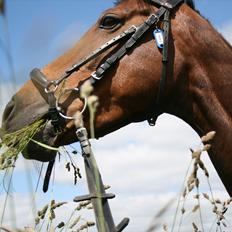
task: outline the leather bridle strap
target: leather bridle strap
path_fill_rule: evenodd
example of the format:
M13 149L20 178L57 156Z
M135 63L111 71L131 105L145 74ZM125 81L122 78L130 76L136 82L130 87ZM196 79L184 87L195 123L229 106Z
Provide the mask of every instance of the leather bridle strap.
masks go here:
M103 75L115 64L131 50L142 36L154 25L158 23L163 16L164 26L163 24L164 37L163 56L162 61L163 65L162 70L162 74L159 87L155 110L152 115L151 120L148 120L152 126L161 112L160 108L161 104L161 99L163 102L163 99L168 70L168 56L170 21L170 11L176 7L179 4L184 2L184 0L146 0L153 4L161 6L156 13L151 15L144 23L137 28L133 26L133 27L114 38L92 53L84 59L67 70L65 72L61 77L56 80L48 81L43 73L37 69L32 70L31 74L31 78L33 82L39 91L43 98L47 101L50 106L49 114L52 119L54 113L54 121L57 125L58 109L54 107L56 99L54 94L59 84L66 79L84 65L114 45L119 43L123 38L129 36L129 38L125 44L105 61L87 80L90 80L92 84L94 84L102 79Z
M184 0L172 0L168 1L162 0L151 0L149 1L153 4L158 4L163 6L167 8L167 9L164 16L163 22L164 22L163 26L164 36L164 44L162 54L162 71L158 92L155 104L155 109L152 114L150 118L148 120L149 125L154 126L156 122L157 118L162 112L162 101L164 101L165 92L165 88L167 80L168 73L168 69L169 55L168 57L169 51L169 44L170 24L171 24L170 19L170 11L179 5L179 4L184 2Z
M166 10L165 15L163 20L164 24L163 23L164 39L164 44L162 54L162 72L159 87L156 99L154 110L151 116L148 120L148 122L150 126L154 126L158 117L162 111L161 105L163 98L164 100L166 81L167 83L168 69L168 63L169 59L168 55L169 49L169 43L170 23L170 11L168 10Z
M167 9L163 7L161 7L156 14L152 14L136 31L128 41L114 54L110 57L94 72L90 78L91 83L94 84L99 80L102 78L106 71L107 71L118 61L125 55L127 54L128 50L132 49L139 39L150 29L152 25L156 24L165 13Z
M161 7L156 14L152 14L136 31L130 39L114 54L109 58L94 72L90 78L91 83L94 84L101 79L108 70L127 53L129 49L131 49L144 34L155 24L157 24L161 17L165 16L163 20L164 22L163 28L164 32L164 42L162 62L163 63L162 68L162 74L159 87L156 103L155 109L152 114L148 121L151 126L154 126L157 118L161 111L160 107L161 103L161 99L163 99L164 94L165 90L165 86L167 77L168 63L168 51L170 24L170 11L164 7ZM179 0L179 2L181 1L183 0Z
M135 32L137 28L135 26L131 26L129 29L123 32L109 41L104 44L99 48L94 51L88 56L83 59L78 63L73 65L70 69L66 70L62 76L56 80L51 80L53 81L48 80L44 74L37 68L34 68L30 73L31 80L41 95L48 104L49 106L48 115L51 120L54 127L55 131L59 132L60 128L59 124L60 120L59 113L56 106L56 102L57 100L54 93L58 87L61 83L62 82L75 72L76 72L84 65L113 46L119 43L121 40L130 36Z
M50 86L57 86L75 72L76 72L84 65L115 45L119 43L121 40L130 36L136 31L136 27L132 25L129 29L123 32L109 41L104 44L89 55L76 64L75 64L70 68L65 71L63 75L56 80L51 81L46 79L45 75L39 70L40 69L35 68L30 72L31 79L34 84L39 90L40 93L45 99L47 102L46 96L44 96L46 93L45 89L49 90Z
M50 118L52 124L56 133L61 131L60 118L58 110L57 112L56 103L56 98L53 91L45 91L45 90L47 87L48 81L46 78L46 77L39 69L35 68L30 73L33 84L35 85L40 94L48 104L49 105L48 114Z
M105 61L87 80L90 80L93 85L102 78L106 71L110 68L126 54L137 42L151 27L153 25L158 22L168 9L161 7L156 14L152 14L139 28L133 27L119 35L119 36L114 38L88 56L77 64L73 65L70 69L66 70L64 74L58 79L54 81L50 81L46 79L46 77L40 70L36 68L31 71L30 75L32 81L36 87L39 91L41 95L49 105L49 114L51 119L54 118L54 124L56 125L58 121L58 116L59 112L54 107L56 100L53 89L56 89L60 83L66 79L75 72L79 70L79 68L103 52L119 42L123 38L127 36L133 34L130 38L119 50Z

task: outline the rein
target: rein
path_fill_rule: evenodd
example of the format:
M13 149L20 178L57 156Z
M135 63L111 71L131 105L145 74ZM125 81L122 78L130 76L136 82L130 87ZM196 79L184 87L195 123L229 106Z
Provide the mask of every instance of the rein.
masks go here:
M157 12L149 16L146 21L139 26L138 27L132 26L128 29L104 44L78 63L73 65L70 69L66 70L62 76L55 80L48 80L46 76L37 68L33 69L30 74L33 83L47 103L49 104L48 116L56 132L61 131L60 120L62 118L69 119L73 119L73 117L68 117L63 114L62 110L59 106L58 99L56 99L55 94L60 84L75 72L76 72L84 65L112 47L122 41L122 39L129 38L123 46L111 56L102 64L97 69L86 81L89 80L93 86L94 85L103 78L104 74L132 49L148 30L154 25L157 27L158 22L160 22L163 17L163 37L161 42L162 43L162 72L155 109L151 118L147 119L150 125L155 125L156 120L161 112L160 107L161 100L163 99L166 81L167 77L168 63L169 31L170 31L170 12L180 4L184 2L184 0L171 0L167 1L163 0L150 0L149 3L155 5L159 5L160 7ZM81 87L73 89L78 92ZM82 111L82 113L85 109L85 106ZM86 107L86 100L85 105Z

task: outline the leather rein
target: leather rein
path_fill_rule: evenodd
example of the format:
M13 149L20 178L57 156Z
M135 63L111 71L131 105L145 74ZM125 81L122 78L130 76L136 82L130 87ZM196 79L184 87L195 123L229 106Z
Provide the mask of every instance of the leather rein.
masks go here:
M163 21L161 44L160 46L156 45L162 50L162 71L155 110L152 115L148 120L150 125L155 125L156 120L161 112L160 108L160 104L165 92L165 86L167 78L168 64L168 57L169 39L170 25L171 21L170 16L171 11L185 1L183 0L149 0L149 3L160 7L156 13L152 14L138 27L132 26L128 29L101 46L101 47L94 51L89 55L78 63L73 65L70 69L66 70L62 76L55 80L48 80L46 76L37 68L33 69L30 74L33 83L49 106L48 114L48 118L51 122L56 132L61 131L60 120L62 118L69 119L73 119L73 117L69 117L64 115L61 108L59 106L59 99L55 98L55 93L61 83L74 73L78 71L81 67L124 39L128 38L124 45L99 66L95 72L86 80L90 81L93 86L103 78L105 73L121 59L133 48L148 30L155 26L157 27L158 22ZM71 90L79 91L80 87ZM82 112L85 110L86 103Z

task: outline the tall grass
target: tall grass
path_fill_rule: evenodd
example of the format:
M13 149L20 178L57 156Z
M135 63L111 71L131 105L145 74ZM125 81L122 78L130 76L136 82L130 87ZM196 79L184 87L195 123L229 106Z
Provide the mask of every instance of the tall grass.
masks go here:
M0 145L1 150L0 151L0 170L6 170L6 169L14 167L19 154L24 150L27 145L31 140L34 136L37 133L45 126L46 122L44 119L41 119L28 126L25 127L15 132L8 134L3 135Z
M209 151L212 148L210 144L213 139L215 135L215 132L210 132L200 139L204 147L195 150L190 149L192 158L187 170L184 180L182 188L178 198L175 212L173 216L173 221L170 227L164 222L164 218L156 217L154 218L152 223L147 232L160 231L160 226L163 221L163 232L186 232L186 219L192 228L192 231L197 232L214 232L231 231L232 227L231 218L226 214L230 207L232 202L232 198L225 200L216 197L213 191L210 180L210 174L207 168L207 165L203 162L202 157L204 153ZM206 192L201 190L201 182L205 182L204 177L208 186L208 192ZM162 209L162 216L171 208L171 204L169 203ZM202 213L204 211L205 213L205 206L208 204L211 209L212 210L207 212L207 215ZM210 216L212 220L210 228L205 226L208 220ZM192 203L190 206L190 202Z

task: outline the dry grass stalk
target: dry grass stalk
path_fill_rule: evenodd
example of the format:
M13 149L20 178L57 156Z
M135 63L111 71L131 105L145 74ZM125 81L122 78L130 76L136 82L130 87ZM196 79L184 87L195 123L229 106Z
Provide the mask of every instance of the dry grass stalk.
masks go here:
M183 200L183 204L181 210L181 216L179 226L179 230L180 230L183 220L183 216L186 212L185 206L185 202L189 194L196 188L197 194L193 195L193 198L197 200L197 205L195 205L191 211L191 213L195 213L195 212L199 211L199 214L201 223L202 231L204 231L202 215L201 211L200 196L199 188L200 184L200 179L198 178L198 174L199 170L202 170L207 179L209 178L209 173L201 158L201 156L204 151L208 151L211 147L211 145L207 143L209 143L214 138L215 134L215 132L209 132L209 133L201 138L202 142L205 144L203 148L195 151L191 149L190 148L191 152L193 165L192 171L190 173L189 177L187 177L186 185L182 193ZM198 226L194 223L192 223L194 231L198 231ZM208 195L207 194L203 194L204 198L210 201L210 199Z
M186 211L184 207L183 208L182 206L181 212L183 215Z
M87 230L88 232L88 228L95 226L95 223L91 221L87 221L87 222L80 226L76 231L77 232L84 231L82 230Z
M1 226L0 229L1 230L5 232L14 232L8 228L4 226Z
M231 202L231 197L229 200L223 201L219 199L210 198L208 194L204 193L203 192L203 196L212 206L212 211L216 216L217 220L217 224L218 226L222 225L227 228L226 219L225 215L228 209L228 208L232 201Z
M208 194L204 193L203 194L204 198L208 200L210 199Z
M44 220L45 222L45 219L46 215L49 220L48 225L51 225L52 221L56 218L55 212L55 208L56 209L63 206L64 205L68 203L66 202L60 202L56 203L55 200L51 200L51 202L50 203L45 205L42 209L37 212L37 215L35 219L35 226L37 226L41 223L42 224L40 229L39 230L40 232L43 226ZM59 226L63 225L60 222ZM50 231L53 228L50 228L49 230ZM59 228L61 227L56 226ZM42 221L43 223L40 222ZM47 227L49 228L49 226Z
M75 219L74 220L71 224L70 223L69 229L73 229L74 225L75 227L80 220L81 218L81 216L79 216Z
M192 158L194 161L193 165L193 169L190 176L188 177L187 182L187 189L184 189L183 195L184 197L189 193L196 187L198 190L200 182L200 181L198 177L197 176L199 169L200 168L208 179L209 175L208 171L203 162L201 159L202 152L208 149L210 149L211 146L208 144L206 145L205 145L203 149L200 149L196 151L191 150L192 152ZM209 139L211 140L215 134L213 133L209 133L204 139L204 141L209 141ZM199 197L198 195L198 197L197 200ZM188 189L188 193L187 191Z
M88 206L87 205L86 209L91 210L93 210L93 208L92 204Z
M200 205L195 205L197 206L194 206L193 210L192 208L192 213L195 213L200 207Z
M214 131L212 131L206 134L206 135L201 138L201 141L204 143L211 142L209 141L213 140L216 134L216 132Z
M168 227L165 223L163 226L163 230L164 232L168 232Z
M20 152L22 152L33 137L37 132L38 132L45 126L46 122L45 120L41 119L28 126L25 127L15 132L8 134L3 135L2 141L0 144L1 151L0 152L0 170L4 170L9 168L14 167L16 161Z
M87 226L87 220L86 220L79 215L77 216L75 216L76 212L88 207L90 201L85 201L87 202L82 202L83 204L80 203L72 212L70 216L66 222L62 222L59 224L61 229L60 232L62 232L64 230L65 232L70 230L73 231L81 231L80 229L81 225L79 226L80 221L84 221L85 223L85 229L89 229L87 228L91 226ZM92 226L96 224L94 222ZM78 226L80 227L76 228L74 228ZM57 227L58 229L58 226Z
M87 206L91 205L91 201L89 200L81 202L80 202L76 208L74 209L78 211L79 211L84 208L87 208Z
M81 98L88 98L90 96L94 89L90 81L85 81L81 87L81 90L80 94Z
M227 225L223 220L222 224L226 229L227 227Z
M80 95L82 98L87 100L87 104L89 109L90 117L89 121L90 125L90 136L91 138L95 138L94 124L95 116L97 109L97 108L99 105L99 100L97 96L95 95L91 95L94 89L90 81L85 81L85 82L82 86Z
M65 223L63 221L59 223L56 227L60 229L64 227L65 225Z
M74 185L75 185L77 184L78 176L81 180L82 176L80 172L80 170L72 161L71 159L71 162L67 162L65 165L65 167L68 171L69 172L71 171L71 167L72 167L74 176Z
M199 231L197 225L193 222L192 224L194 232L198 232Z
M170 200L170 201L166 203L167 204L163 206L157 213L154 217L151 224L147 230L146 231L146 232L150 232L154 231L159 228L162 224L161 225L161 220L164 215L168 210L174 202L175 198L171 199Z
M62 149L64 153L68 157L69 161L66 162L65 167L69 173L70 172L72 168L73 171L74 179L74 185L76 185L79 177L81 180L82 176L80 170L80 169L76 164L69 152L64 146ZM71 152L73 153L71 154L77 154L79 153L75 150Z
M200 194L197 194L192 197L195 199L199 199L200 198Z
M107 190L111 188L111 186L109 185L104 185L104 189Z
M203 143L205 144L203 148L196 151L191 150L192 152L192 158L194 162L193 165L193 169L190 175L187 180L186 185L181 196L185 199L191 191L195 188L197 189L197 194L193 196L198 202L198 204L192 209L192 213L194 213L199 210L202 227L202 228L204 232L203 226L203 222L201 214L201 210L200 199L199 189L200 181L198 177L198 170L202 170L208 182L211 194L211 198L207 193L202 193L203 198L209 202L212 206L212 212L216 215L217 219L217 227L222 228L219 226L224 225L222 226L227 227L225 214L228 210L228 206L232 203L232 198L226 201L223 201L218 198L216 200L213 196L212 191L209 180L209 173L206 167L201 158L201 156L204 151L209 151L212 145L208 144L215 137L215 132L209 132L209 133L201 138ZM198 226L194 223L192 223L193 229L195 232L199 231L199 230ZM185 212L185 208L183 206L181 210L182 216Z

